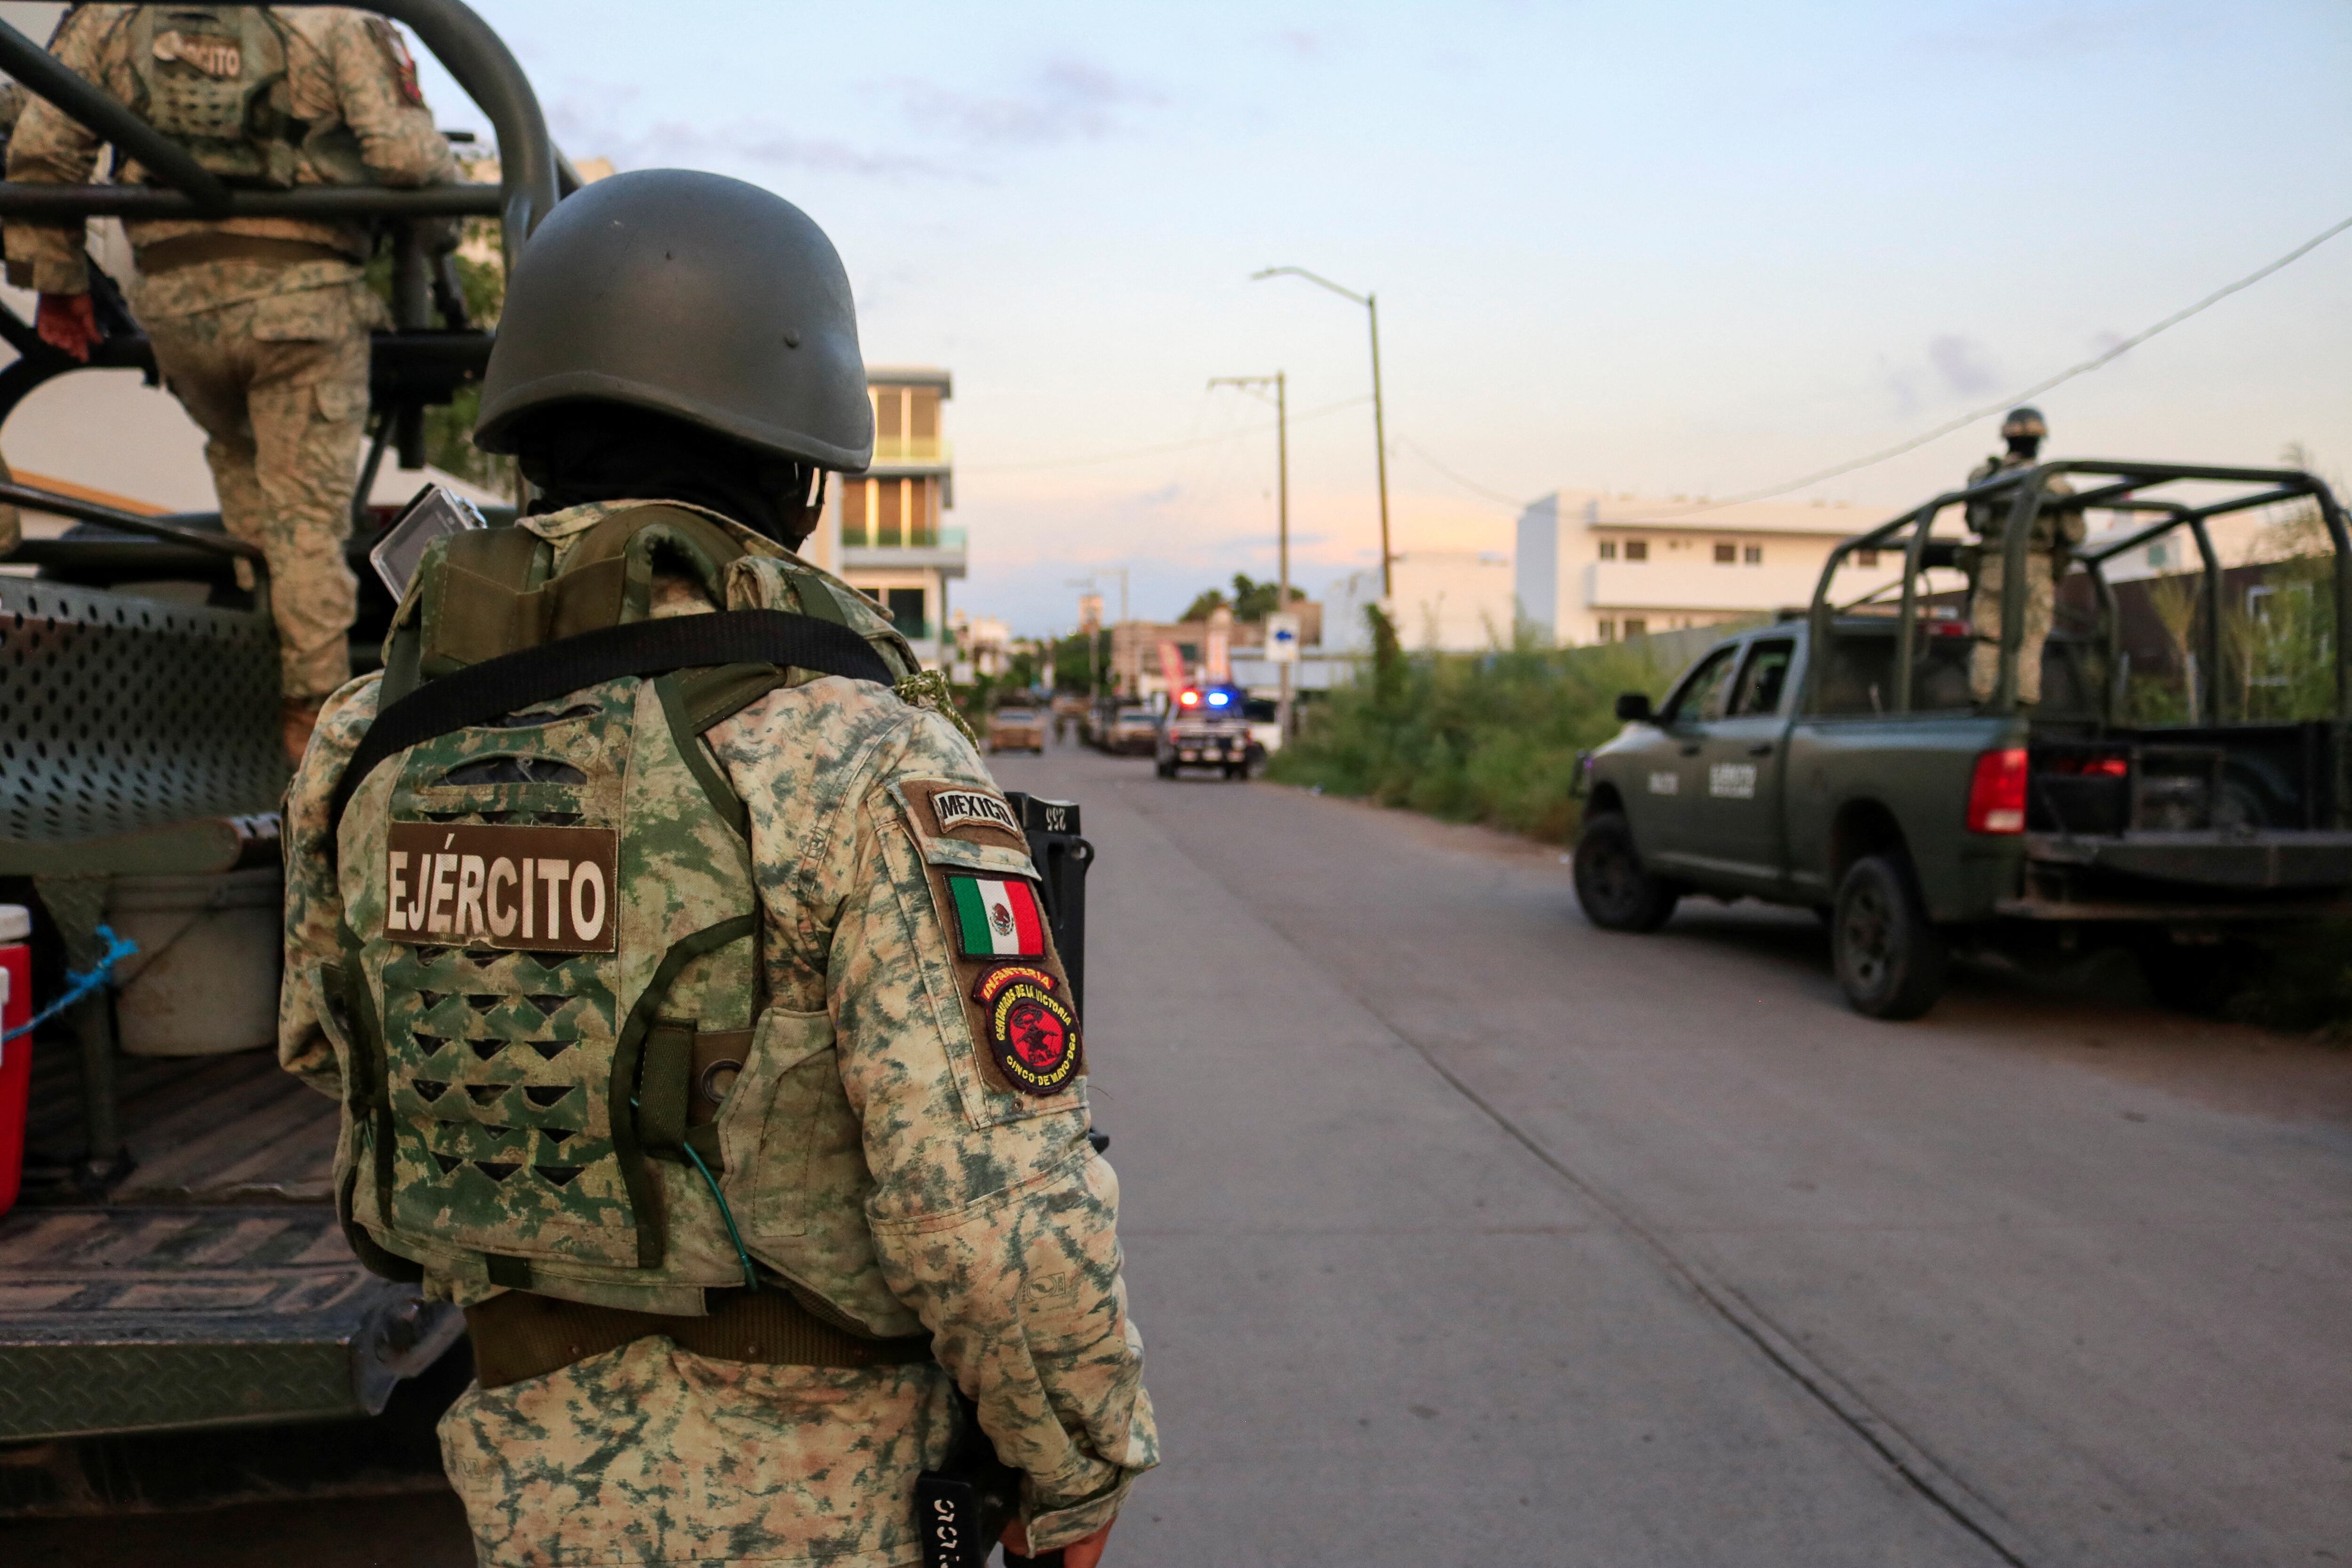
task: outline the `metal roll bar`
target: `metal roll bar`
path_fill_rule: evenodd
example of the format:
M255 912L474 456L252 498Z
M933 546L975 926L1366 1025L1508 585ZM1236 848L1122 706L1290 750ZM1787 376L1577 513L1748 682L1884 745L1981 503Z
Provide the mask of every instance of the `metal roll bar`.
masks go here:
M0 22L0 68L139 162L163 186L55 185L0 181L0 217L56 218L104 214L147 218L417 216L495 214L500 217L509 264L562 194L564 166L550 141L542 111L518 61L492 29L463 0L376 0L361 7L405 24L491 120L498 141L502 179L496 193L464 184L417 189L364 186L263 191L231 189L117 99L58 63L46 49L13 27ZM284 5L326 4L329 0L280 0Z
M2031 527L2039 508L2160 513L2159 521L2079 554L2113 629L2114 601L2101 568L2111 558L2179 528L2187 528L2197 545L2202 569L2201 708L2210 722L2219 722L2221 564L2207 525L2212 517L2306 497L2316 504L2335 554L2334 608L2338 634L2331 640L2338 723L2352 724L2352 538L2342 507L2325 483L2305 471L2066 458L2010 472L1937 497L1832 549L1807 617L1816 649L1827 648L1837 612L1829 596L1836 571L1853 552L1900 544L1906 559L1898 611L1894 712L1908 713L1916 653L1917 582L1928 554L1935 517L1947 507L2010 497L2011 511L2003 538L2003 637L1994 712L2014 713L2019 640L2011 634L2021 622ZM2197 507L2176 501L2138 498L2142 489L2176 481L2263 486L2262 489ZM2048 478L2064 472L2109 476L2112 482L2066 497L2045 494ZM1806 702L1814 704L1822 658L1808 660Z

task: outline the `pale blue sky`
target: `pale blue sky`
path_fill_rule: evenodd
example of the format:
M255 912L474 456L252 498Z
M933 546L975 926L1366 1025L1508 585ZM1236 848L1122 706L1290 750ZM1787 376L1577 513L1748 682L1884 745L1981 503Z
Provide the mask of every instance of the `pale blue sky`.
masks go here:
M1245 282L1263 265L1301 265L1381 297L1399 547L1508 549L1513 510L1449 479L1422 455L1508 498L1568 486L1720 497L1883 446L2095 352L2352 214L2352 7L2328 0L2240 6L2154 4L1224 5L625 4L585 0L476 0L532 73L567 150L635 167L685 163L754 179L800 204L833 233L856 283L869 361L945 364L956 373L957 521L971 529L972 571L957 601L1041 632L1075 619L1075 574L1128 561L1138 614L1167 614L1206 582L1273 569L1272 438L1263 433L1134 457L1118 455L1265 424L1266 413L1208 377L1286 369L1297 413L1363 397L1368 382L1362 311L1297 281ZM2042 402L2060 453L2269 463L2291 439L2352 470L2352 234ZM1370 410L1346 405L1293 430L1294 577L1311 591L1376 555ZM1994 442L1990 423L1810 493L1892 508L1951 481Z

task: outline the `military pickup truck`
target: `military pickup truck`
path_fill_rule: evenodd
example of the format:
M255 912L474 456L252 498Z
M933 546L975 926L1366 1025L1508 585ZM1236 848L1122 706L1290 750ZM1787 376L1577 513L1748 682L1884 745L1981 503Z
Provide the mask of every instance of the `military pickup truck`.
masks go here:
M1643 694L1619 699L1622 733L1585 759L1574 885L1589 919L1612 931L1656 931L1687 893L1812 906L1827 919L1837 980L1854 1009L1881 1019L1918 1017L1937 1000L1954 948L2000 950L2027 959L2111 941L2131 946L2160 998L2191 1004L2214 998L2263 937L2293 922L2352 907L2352 653L2342 635L2312 640L2333 681L2325 712L2259 720L2242 712L2254 685L2226 678L2224 576L2207 523L2232 511L2294 506L2315 509L2337 569L2316 587L2325 624L2352 629L2352 549L2339 504L2319 479L2301 472L2068 459L1941 496L1832 551L1808 613L1730 637L1699 659L1654 708ZM2184 719L2133 723L2117 595L2103 567L2166 536L2185 536L2200 559ZM2041 702L2022 707L2017 698L2027 524L2038 506L2098 509L2122 522L2073 558L2042 660ZM1971 546L1953 531L1971 502L2011 507L1998 687L1990 702L1971 701L1968 667L1977 638L1957 593L1930 591L1929 570L1966 566ZM1858 549L1901 552L1900 583L1843 606L1831 598L1840 566ZM2046 490L2060 473L2079 477L2072 496Z

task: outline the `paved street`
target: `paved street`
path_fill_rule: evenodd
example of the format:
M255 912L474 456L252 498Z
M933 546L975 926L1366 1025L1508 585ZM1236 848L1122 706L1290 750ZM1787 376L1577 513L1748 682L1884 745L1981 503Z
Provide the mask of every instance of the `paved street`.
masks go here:
M1922 1024L1877 1024L1839 1003L1811 916L1697 902L1658 937L1612 936L1583 924L1557 851L1266 785L1155 780L1145 765L1065 753L1002 764L1006 785L1081 799L1097 845L1088 1006L1097 1106L1127 1190L1124 1232L1170 1457L1118 1532L1125 1563L2284 1564L2352 1558L2352 1054L2158 1013L2087 983L2056 995L1975 972Z
M2096 975L2059 991L1973 970L1922 1024L1874 1024L1841 1006L1810 916L1696 903L1657 937L1607 936L1583 924L1556 850L1262 784L1155 780L1148 763L1064 752L1000 760L1006 786L1080 800L1096 845L1087 1011L1097 1111L1124 1184L1130 1277L1169 1451L1114 1538L1119 1568L1282 1565L2170 1565L2326 1563L2352 1556L2352 1054L2154 1012ZM144 1561L278 1562L290 1526L313 1563L461 1563L466 1553L446 1500L244 1510L195 1521L43 1527L0 1546L77 1547L73 1562Z

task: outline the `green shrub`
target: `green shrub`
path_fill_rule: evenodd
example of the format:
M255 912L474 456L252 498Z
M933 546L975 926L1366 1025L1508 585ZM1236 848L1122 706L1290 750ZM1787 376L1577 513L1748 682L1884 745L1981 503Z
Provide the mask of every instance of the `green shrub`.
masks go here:
M1571 838L1580 816L1572 797L1578 753L1603 743L1620 729L1612 710L1620 693L1640 690L1658 698L1678 670L1659 668L1638 643L1558 651L1523 645L1480 654L1404 654L1396 651L1392 631L1375 622L1376 668L1308 713L1299 739L1275 757L1268 772L1275 779L1413 810L1447 821L1485 822L1555 843Z

